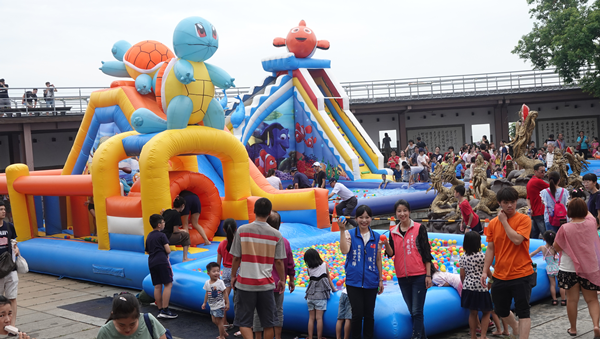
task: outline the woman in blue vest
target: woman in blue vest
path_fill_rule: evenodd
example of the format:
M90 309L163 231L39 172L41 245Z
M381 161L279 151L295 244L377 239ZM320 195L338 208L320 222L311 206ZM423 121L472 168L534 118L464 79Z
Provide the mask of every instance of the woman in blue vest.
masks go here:
M361 205L356 210L356 220L358 227L346 233L345 229L347 221L342 218L340 225L340 251L346 255L345 271L346 275L346 288L352 310L351 333L353 339L358 339L362 337L366 339L373 339L374 325L374 313L376 296L383 292L381 253L380 240L380 235L371 229L372 212L369 206Z
M426 338L425 332L423 311L427 289L432 286L431 267L432 256L427 231L424 225L417 223L410 219L410 204L405 200L401 199L396 202L395 207L396 219L400 222L390 230L390 239L383 241L387 255L390 257L394 256L394 264L399 286L408 309L411 315L413 328L411 338Z

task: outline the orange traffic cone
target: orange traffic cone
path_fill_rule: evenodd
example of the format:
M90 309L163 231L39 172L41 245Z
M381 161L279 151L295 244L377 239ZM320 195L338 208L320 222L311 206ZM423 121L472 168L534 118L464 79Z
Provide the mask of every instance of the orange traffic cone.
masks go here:
M393 216L390 219L390 225L389 227L390 231L396 226L395 219Z
M337 217L336 208L338 204L336 200L334 207L332 216L332 220L331 231L334 232L339 231L338 219Z

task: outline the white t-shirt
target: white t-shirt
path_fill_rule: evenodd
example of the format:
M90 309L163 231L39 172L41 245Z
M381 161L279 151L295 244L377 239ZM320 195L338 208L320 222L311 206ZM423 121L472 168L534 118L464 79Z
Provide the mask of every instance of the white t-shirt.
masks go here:
M566 272L576 272L574 264L571 258L563 251L560 257L559 271L560 270Z
M272 187L273 187L278 190L280 189L281 181L279 177L272 175L274 176L267 177L266 179Z
M220 279L215 282L216 283L211 284L211 280L210 279L205 282L204 287L205 291L209 292L208 297L208 303L211 310L215 310L220 309L225 307L224 292L226 289L224 282Z
M425 155L420 155L418 156L417 157L417 167L421 167L422 168L424 167L423 163L428 163L426 162L430 159Z
M546 156L546 168L549 169L553 164L553 160L554 154L548 152Z
M345 201L355 196L354 195L348 188L347 188L342 184L338 182L337 182L331 192L331 193L336 194L341 198L341 200Z

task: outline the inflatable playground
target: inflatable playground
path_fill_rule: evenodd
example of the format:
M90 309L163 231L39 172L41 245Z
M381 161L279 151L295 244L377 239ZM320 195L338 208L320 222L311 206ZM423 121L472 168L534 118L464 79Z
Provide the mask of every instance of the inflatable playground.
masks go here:
M316 247L328 261L337 287L344 284L343 258L336 249L340 234L331 230L329 191L321 189L276 190L265 180L265 172L275 168L285 181L292 166L312 177L311 162L321 161L328 177L336 177L356 193L360 204L370 204L375 214L391 213L395 200L408 199L413 209L428 208L437 193L425 191L429 184L390 184L386 190L374 191L383 173L390 174L383 166L383 156L350 111L348 97L333 76L329 60L311 58L315 50L329 48L329 42L316 39L314 32L302 21L283 38L275 38L274 46L287 46L288 53L263 60L262 65L269 76L228 108L228 101L215 98L215 86L224 90L233 86L234 79L224 70L206 62L218 49L217 30L205 19L192 17L183 20L175 28L172 51L162 43L149 40L132 45L124 41L117 42L111 50L116 61L104 62L100 70L109 75L130 79L113 81L110 88L93 93L68 159L61 170L31 171L23 164L11 164L0 178L0 194L9 194L20 248L32 271L153 292L144 248L145 238L150 231L149 216L171 207L173 199L184 189L200 196L202 207L199 221L213 245L190 247L190 257L197 260L183 263L181 248L172 247L171 259L174 275L171 303L200 313L203 295L198 292L209 277L204 271L207 263L216 260L218 243L223 240L222 221L231 217L240 225L253 221L253 204L260 197L269 198L282 218L281 232L290 242L299 259L305 247ZM378 338L406 338L410 337L411 319L397 284L391 260L385 260L385 292L378 297L375 313L377 324L375 332ZM453 288L432 287L428 293L425 308L427 334L434 334L467 325L468 312L460 307L460 298ZM304 332L308 317L304 295L306 279L302 260L297 260L297 289L292 293L286 292L284 329ZM430 234L437 264L441 270L456 272L462 237L448 234ZM547 297L548 285L542 256L533 258L538 266L538 283L532 294L532 301ZM339 293L334 293L324 317L324 336L334 336ZM196 230L190 230L193 246L203 242ZM92 197L96 215L92 218L85 203ZM532 240L531 251L541 245L541 241Z

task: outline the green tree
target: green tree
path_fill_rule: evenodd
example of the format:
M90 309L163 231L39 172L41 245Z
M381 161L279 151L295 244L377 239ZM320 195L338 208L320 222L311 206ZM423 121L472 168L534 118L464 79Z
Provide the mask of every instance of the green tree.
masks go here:
M600 97L600 76L598 67L600 63L600 0L526 0L531 7L529 14L535 20L533 30L521 38L512 53L533 63L535 68L543 70L549 67L556 67L559 75L569 84L577 81L586 92L596 97Z

